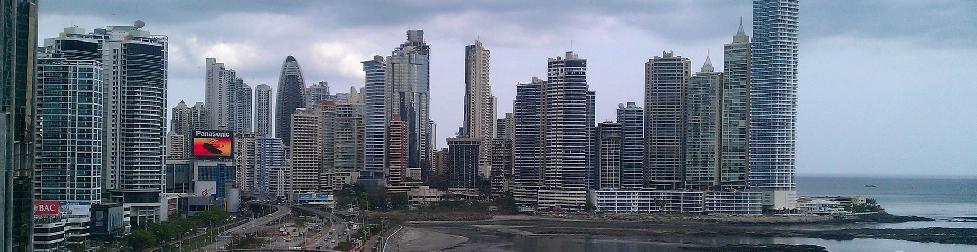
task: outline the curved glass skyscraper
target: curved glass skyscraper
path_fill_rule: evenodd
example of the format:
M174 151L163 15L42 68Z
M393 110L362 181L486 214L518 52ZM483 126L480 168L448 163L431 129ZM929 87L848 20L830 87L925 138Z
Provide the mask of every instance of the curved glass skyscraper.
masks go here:
M294 112L296 108L303 108L305 101L303 93L305 88L304 79L299 64L293 56L287 56L283 63L278 85L276 101L275 126L275 134L276 138L280 138L286 144L291 143L291 116Z
M796 207L795 160L797 88L797 70L798 0L755 0L753 4L753 32L750 101L751 116L750 141L749 178L751 187L765 191L765 205L774 209L792 209Z

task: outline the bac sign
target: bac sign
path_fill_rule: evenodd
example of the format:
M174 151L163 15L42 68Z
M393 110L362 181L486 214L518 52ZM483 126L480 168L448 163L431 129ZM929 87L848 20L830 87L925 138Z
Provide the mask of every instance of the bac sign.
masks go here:
M51 200L38 200L34 202L34 215L56 215L60 213L60 205L59 201Z

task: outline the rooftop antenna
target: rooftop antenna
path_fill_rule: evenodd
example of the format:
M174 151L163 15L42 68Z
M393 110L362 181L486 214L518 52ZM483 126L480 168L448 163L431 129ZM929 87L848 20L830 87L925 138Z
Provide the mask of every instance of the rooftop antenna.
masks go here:
M573 51L573 41L571 38L570 43L570 51Z

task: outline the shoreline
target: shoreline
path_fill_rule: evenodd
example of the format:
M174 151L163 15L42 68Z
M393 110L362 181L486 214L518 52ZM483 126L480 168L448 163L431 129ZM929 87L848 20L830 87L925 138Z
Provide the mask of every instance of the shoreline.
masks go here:
M707 216L669 215L575 215L552 216L540 215L498 215L478 216L462 212L448 214L444 213L415 220L402 220L405 226L465 237L483 235L505 236L511 239L540 237L570 238L575 237L594 237L640 239L650 239L685 249L708 251L771 251L786 250L821 251L825 248L806 246L786 248L784 244L749 244L744 247L689 243L669 243L666 238L692 237L697 238L720 237L741 237L761 239L792 238L811 238L842 241L865 238L872 239L889 239L915 242L948 244L977 245L977 228L923 228L901 229L859 228L844 227L847 223L898 223L912 221L930 221L934 219L912 216L899 216L881 213L842 218L826 216ZM810 230L802 227L812 224L829 227L821 230ZM837 229L830 228L837 224ZM473 239L476 244L481 241Z

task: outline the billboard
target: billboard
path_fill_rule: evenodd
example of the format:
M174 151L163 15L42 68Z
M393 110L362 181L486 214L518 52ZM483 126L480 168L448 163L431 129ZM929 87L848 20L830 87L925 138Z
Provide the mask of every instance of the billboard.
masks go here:
M233 151L233 134L229 131L205 130L195 130L192 135L192 152L194 157L203 158L228 158L232 157Z
M36 216L43 216L56 215L60 214L61 207L59 201L53 200L34 200L34 207L33 214Z

